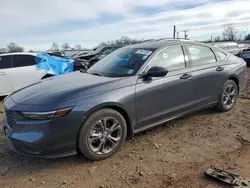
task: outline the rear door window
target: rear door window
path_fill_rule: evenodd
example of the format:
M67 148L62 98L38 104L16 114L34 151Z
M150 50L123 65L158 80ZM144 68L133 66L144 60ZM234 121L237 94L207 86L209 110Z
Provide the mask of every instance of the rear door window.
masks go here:
M13 55L13 67L22 67L35 65L36 59L36 57L31 55Z
M0 69L4 69L11 68L12 67L11 62L11 55L8 55L4 56L0 56Z
M201 46L195 46L187 45L186 47L191 59L193 67L194 66L199 66L208 64L217 62L216 61L216 59L215 55L211 49L207 47Z

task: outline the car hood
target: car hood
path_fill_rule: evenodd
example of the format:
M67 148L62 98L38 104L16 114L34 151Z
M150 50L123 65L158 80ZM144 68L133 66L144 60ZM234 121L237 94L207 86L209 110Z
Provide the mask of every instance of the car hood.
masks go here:
M102 77L80 72L73 72L75 73L70 73L63 75L48 78L35 84L28 86L13 93L10 96L15 103L22 104L42 104L40 105L62 103L68 101L81 97L95 93L102 92L116 88L120 79L121 78L116 78Z

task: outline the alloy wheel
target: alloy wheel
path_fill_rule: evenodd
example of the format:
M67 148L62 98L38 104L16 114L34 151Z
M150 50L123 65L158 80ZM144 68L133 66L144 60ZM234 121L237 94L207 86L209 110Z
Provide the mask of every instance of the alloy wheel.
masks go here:
M110 153L111 152L116 148L120 141L122 137L122 128L120 123L116 118L112 117L105 117L96 122L92 128L89 134L88 139L88 144L90 149L95 153L99 155L106 154Z
M226 108L230 109L234 104L236 100L237 94L237 88L232 84L228 84L230 85L227 85L224 91L222 101L223 99L223 106L224 104Z

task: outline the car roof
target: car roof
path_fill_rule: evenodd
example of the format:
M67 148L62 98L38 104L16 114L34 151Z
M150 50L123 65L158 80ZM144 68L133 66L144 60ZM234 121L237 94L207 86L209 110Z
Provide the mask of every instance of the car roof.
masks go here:
M149 39L151 40L147 40L141 43L136 44L127 46L124 48L151 48L158 49L167 46L177 44L195 44L204 46L208 46L211 47L211 46L206 44L192 41L183 39L157 39L159 40Z
M12 53L6 53L0 54L0 56L13 55L29 55L36 56L36 53L32 52L14 52Z

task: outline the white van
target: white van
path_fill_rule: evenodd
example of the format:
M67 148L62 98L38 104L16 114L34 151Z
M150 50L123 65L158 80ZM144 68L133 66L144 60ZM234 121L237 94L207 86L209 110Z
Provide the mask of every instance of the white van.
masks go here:
M20 52L22 53L10 53L0 54L0 96L4 96L9 94L21 88L37 82L44 78L48 76L47 71L42 69L37 69L36 66L36 53L26 53Z

